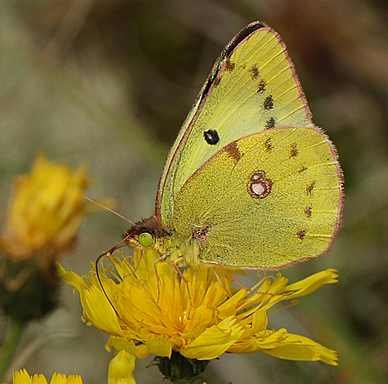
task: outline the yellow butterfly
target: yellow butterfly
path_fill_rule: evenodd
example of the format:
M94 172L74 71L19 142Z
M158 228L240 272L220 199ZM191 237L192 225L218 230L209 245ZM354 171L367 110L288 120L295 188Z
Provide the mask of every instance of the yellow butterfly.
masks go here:
M158 251L162 259L167 258L179 265L207 263L218 263L227 267L273 269L321 255L328 250L338 229L343 197L342 188L342 174L335 149L325 134L312 123L310 111L292 62L279 35L262 22L253 22L236 35L221 53L180 131L169 153L159 182L155 215L138 223L131 228L124 240L132 247L152 247Z

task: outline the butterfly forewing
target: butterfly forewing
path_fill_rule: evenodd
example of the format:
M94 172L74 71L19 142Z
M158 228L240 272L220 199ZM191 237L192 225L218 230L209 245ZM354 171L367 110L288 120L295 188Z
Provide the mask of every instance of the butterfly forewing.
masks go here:
M311 114L306 102L303 92L284 44L274 31L262 23L257 22L249 25L232 40L222 53L179 133L167 159L160 181L156 205L156 211L165 226L170 227L174 211L174 200L187 179L203 164L223 147L236 140L274 127L289 126L301 127L312 126Z
M176 244L180 241L197 241L199 245L199 259L206 261L218 262L226 266L252 268L275 268L320 255L328 249L337 230L342 201L341 172L334 149L324 134L318 128L277 128L243 138L231 143L216 154L193 174L182 187L176 198L172 222L175 230Z

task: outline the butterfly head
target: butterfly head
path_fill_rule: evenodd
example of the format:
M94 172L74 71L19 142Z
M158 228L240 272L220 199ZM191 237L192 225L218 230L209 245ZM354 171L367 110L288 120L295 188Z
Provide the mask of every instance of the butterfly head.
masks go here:
M164 238L168 238L170 234L167 230L163 228L159 218L155 215L135 224L127 233L124 237L124 239L130 247L134 248L153 247L157 244L159 239Z

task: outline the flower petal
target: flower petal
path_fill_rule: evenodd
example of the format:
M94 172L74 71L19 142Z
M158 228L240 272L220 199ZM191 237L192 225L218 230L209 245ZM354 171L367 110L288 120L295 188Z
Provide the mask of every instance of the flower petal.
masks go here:
M148 338L146 343L147 349L149 353L153 353L158 356L166 357L170 357L172 352L172 345L170 339L167 335L163 336L154 335L150 334Z
M327 269L329 270L322 271L314 274L302 280L295 283L289 285L285 287L285 292L294 292L289 295L287 299L291 299L295 297L299 297L304 296L313 292L318 289L322 286L326 284L330 284L338 282L337 278L338 276L335 269Z
M123 350L121 350L111 361L109 366L108 377L108 384L136 384L133 374L135 367L135 363L136 357L133 355Z
M237 322L235 317L231 317L224 320L219 324L206 329L205 331L189 344L181 349L179 353L188 358L193 358L199 360L209 360L217 358L227 350L243 333L242 328Z
M137 356L137 348L133 341L132 340L128 340L122 337L111 336L107 344L105 345L109 352L112 346L113 347L118 351L123 350L133 355Z
M279 343L274 349L266 350L262 350L266 353L272 356L284 359L302 361L318 361L320 360L328 364L336 366L338 358L337 353L306 337L293 334L287 334L287 338Z

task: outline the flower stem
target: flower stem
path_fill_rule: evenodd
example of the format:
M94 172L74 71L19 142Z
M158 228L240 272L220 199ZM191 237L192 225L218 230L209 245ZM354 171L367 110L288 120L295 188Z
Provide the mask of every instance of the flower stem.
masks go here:
M0 382L3 382L3 379L8 369L10 363L14 355L22 335L24 328L23 324L19 322L12 322L10 328L9 326L8 334L5 341L0 353Z

